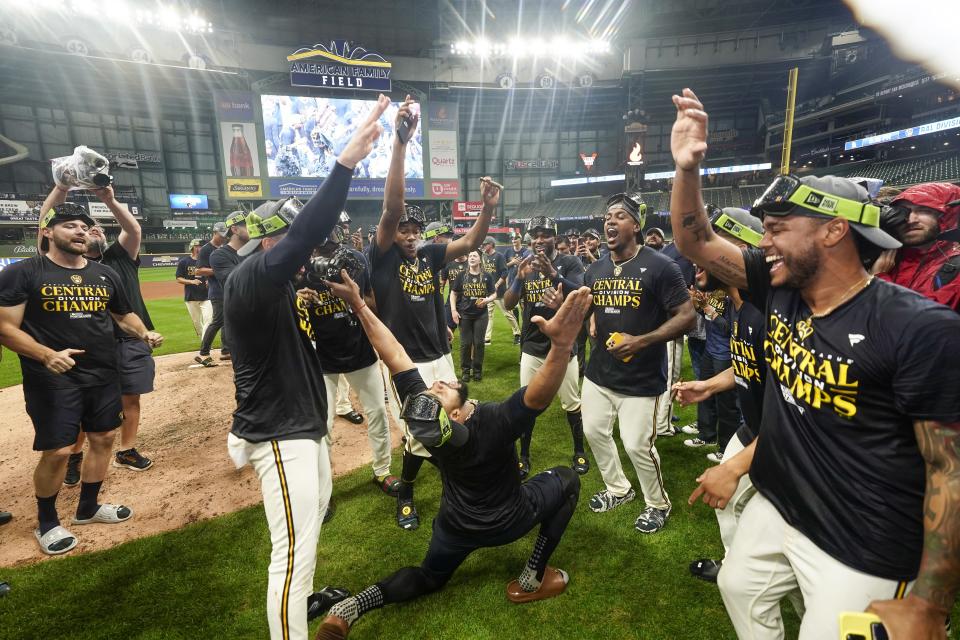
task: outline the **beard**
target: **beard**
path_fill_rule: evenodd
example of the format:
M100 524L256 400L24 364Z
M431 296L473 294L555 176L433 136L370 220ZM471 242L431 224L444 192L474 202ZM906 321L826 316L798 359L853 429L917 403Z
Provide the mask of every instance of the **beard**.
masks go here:
M898 238L903 242L904 246L909 247L922 246L934 242L941 231L938 226L934 224L934 226L923 230L923 236L918 236L919 230L913 230L914 237L911 237L908 241L905 237L905 233L901 232Z
M105 252L107 245L106 240L102 238L90 238L88 241L88 247L87 252L93 254L101 255Z
M53 235L53 244L60 250L66 253L77 255L83 255L87 252L87 248L86 244L82 245L78 245L74 244L72 238L61 238Z
M821 261L817 248L812 245L792 256L783 255L784 266L788 269L788 275L785 282L785 286L797 289L802 289L806 287L818 273Z

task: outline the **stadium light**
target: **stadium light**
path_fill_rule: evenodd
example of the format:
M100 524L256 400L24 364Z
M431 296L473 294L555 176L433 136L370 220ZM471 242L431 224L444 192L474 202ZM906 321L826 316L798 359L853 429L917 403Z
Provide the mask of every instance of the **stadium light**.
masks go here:
M102 0L98 2L94 0L34 0L28 3L21 0L0 0L0 9L35 13L43 11L56 12L68 17L77 17L108 21L117 24L134 24L194 34L199 33L213 33L213 24L196 10L181 9L172 4L158 4L152 8L144 8L134 0Z
M721 167L707 168L700 168L700 176L755 171L772 169L772 164L768 163L745 165L734 165ZM644 175L644 179L648 180L667 179L675 177L675 171L662 172L648 173Z
M485 58L490 57L502 57L521 58L533 56L568 58L576 58L608 54L611 50L610 42L602 39L582 39L564 35L559 35L550 39L516 37L504 42L492 42L484 38L473 40L459 40L451 43L449 52L453 55Z

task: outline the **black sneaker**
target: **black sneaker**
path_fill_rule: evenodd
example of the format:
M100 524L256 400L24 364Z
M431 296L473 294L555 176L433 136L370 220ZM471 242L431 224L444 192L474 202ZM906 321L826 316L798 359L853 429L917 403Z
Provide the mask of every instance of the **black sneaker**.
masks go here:
M647 507L638 517L635 523L636 530L642 533L649 534L656 533L664 527L670 514L670 509L659 509L652 507Z
M152 467L153 461L146 457L139 454L135 448L117 452L112 465L119 468L124 468L135 471L144 471Z
M333 518L335 514L335 507L332 498L331 498L324 513L322 520L322 524L326 524L330 522Z
M472 371L469 369L462 369L461 374L459 380L462 384L471 382L472 377Z
M354 424L360 424L364 421L364 417L359 413L353 410L339 416Z
M697 560L688 565L691 575L702 580L713 583L717 583L717 576L721 567L721 561L706 558Z
M521 457L519 463L519 471L521 479L525 479L529 475L530 471L530 462L529 458L525 457Z
M590 469L590 463L585 454L583 453L574 453L572 460L572 469L579 475L585 475Z
M482 372L479 370L474 370L472 377L472 380L478 382L482 381L483 375L482 377Z
M83 456L82 452L78 453L72 454L69 455L67 469L63 484L70 487L75 486L80 482L80 475Z
M329 610L334 605L347 598L351 595L349 591L343 588L327 586L307 597L308 608L307 613L308 621L312 621Z
M232 359L231 355L229 352L225 352L221 351L219 358L222 361L231 361Z
M194 359L197 363L204 367L213 367L217 366L210 355L197 355Z
M514 336L514 339L513 344L515 345L519 345L520 343L521 336L518 334Z
M13 516L10 512L0 511L0 526L4 525L8 523L12 520Z
M398 501L396 516L398 526L405 530L411 531L419 528L419 517L415 506L413 500L406 500L402 501Z

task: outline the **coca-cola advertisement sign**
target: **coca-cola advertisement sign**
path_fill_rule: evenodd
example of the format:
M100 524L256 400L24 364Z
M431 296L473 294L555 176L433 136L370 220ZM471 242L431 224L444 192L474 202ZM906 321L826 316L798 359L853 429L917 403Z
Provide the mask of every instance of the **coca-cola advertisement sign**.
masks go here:
M226 177L239 178L260 176L259 152L254 124L250 123L228 122L220 122L221 142L225 161L224 168Z

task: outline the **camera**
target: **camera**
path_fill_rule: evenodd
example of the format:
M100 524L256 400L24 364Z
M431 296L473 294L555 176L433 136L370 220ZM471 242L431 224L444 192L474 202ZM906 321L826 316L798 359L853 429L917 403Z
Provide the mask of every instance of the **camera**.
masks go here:
M91 189L100 189L111 185L114 179L109 173L109 161L106 157L87 147L82 145L75 148L73 155L59 158L52 159L52 170L54 181L58 186L66 188Z
M331 256L320 256L312 258L307 266L307 281L314 286L323 286L323 281L341 282L340 270L346 270L351 279L357 281L365 267L362 261L352 252L348 248L341 246Z

